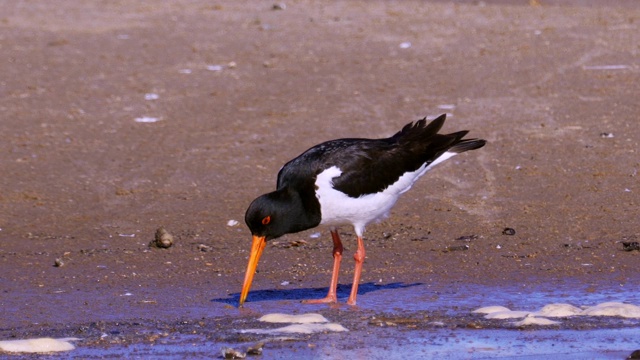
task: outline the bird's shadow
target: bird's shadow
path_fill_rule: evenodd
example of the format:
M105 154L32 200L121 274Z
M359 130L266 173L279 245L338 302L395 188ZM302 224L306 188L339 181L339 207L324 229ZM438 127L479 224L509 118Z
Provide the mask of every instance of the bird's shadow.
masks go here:
M325 297L328 290L327 286L317 288L280 289L257 290L250 292L248 301L252 302L282 300L294 300L317 299ZM407 284L399 282L386 284L382 284L371 282L359 284L358 295L362 295L371 292L382 290L406 288L422 285L422 283L413 283ZM231 293L229 297L212 299L212 302L222 303L236 306L239 303L240 293ZM337 293L339 302L342 302L350 295L351 285L342 285L338 284Z

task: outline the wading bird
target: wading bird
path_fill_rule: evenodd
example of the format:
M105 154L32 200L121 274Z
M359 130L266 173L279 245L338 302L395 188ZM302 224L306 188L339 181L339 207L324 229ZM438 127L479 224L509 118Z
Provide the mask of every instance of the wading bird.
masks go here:
M251 203L245 215L245 220L253 236L253 241L239 304L243 305L250 289L258 262L267 242L283 235L310 229L322 224L329 226L333 242L333 271L327 297L320 299L303 301L307 303L337 303L338 276L343 250L343 246L336 227L342 225L353 225L357 238L357 249L354 255L355 267L352 289L346 304L355 305L362 267L365 257L365 250L362 238L366 225L375 220L385 217L401 195L410 189L416 180L436 165L460 153L480 148L487 142L482 139L462 139L469 131L461 131L448 134L438 134L446 118L444 114L429 123L424 119L406 125L397 133L389 138L375 139L350 138L327 141L311 148L284 165L278 174L276 191L262 195Z

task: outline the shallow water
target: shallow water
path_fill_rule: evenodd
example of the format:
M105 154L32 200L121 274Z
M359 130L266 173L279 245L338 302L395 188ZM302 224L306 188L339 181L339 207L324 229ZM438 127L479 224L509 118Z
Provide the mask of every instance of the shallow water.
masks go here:
M558 318L562 325L549 327L537 326L518 328L505 320L484 320L480 314L470 314L473 309L489 305L501 305L517 310L535 311L550 303L569 303L577 306L590 305L611 301L640 304L640 294L626 286L612 285L598 287L566 285L535 289L520 285L494 287L460 284L443 289L433 285L417 284L392 284L382 285L364 284L358 307L317 305L300 305L297 300L283 300L276 294L270 299L259 294L242 309L235 309L220 301L213 301L210 314L224 314L220 326L214 328L211 324L174 330L167 335L151 341L134 340L133 329L123 329L118 343L99 343L89 337L77 343L77 349L62 355L70 357L92 358L111 357L144 358L221 358L221 348L228 347L241 350L260 341L266 341L261 359L325 358L330 359L364 359L423 358L456 359L520 358L533 359L551 358L576 359L594 358L603 359L624 359L634 350L640 349L640 320L616 318ZM344 333L325 333L310 335L288 335L286 340L274 335L240 335L240 330L263 326L257 320L261 315L276 312L295 314L320 312L330 321L340 323L351 331ZM347 295L348 287L343 286L338 290L342 302ZM153 332L155 328L143 325L134 332ZM387 326L385 321L375 322L386 317L393 324Z
M532 359L554 358L571 359L625 359L638 345L638 329L610 329L594 331L561 331L545 330L523 331L501 330L458 330L453 333L449 330L411 332L408 337L405 332L396 338L385 337L383 341L376 341L356 349L339 349L327 334L319 341L314 341L315 346L309 346L307 342L286 342L284 347L274 348L267 344L261 357L253 357L264 359L294 359L305 358L328 359L406 359L410 358L471 359L519 358ZM184 336L169 344L138 344L125 347L115 347L104 349L79 348L68 355L81 358L97 358L115 356L125 358L147 358L151 357L174 358L221 357L221 349L225 347L242 348L236 343L212 343L201 337L191 336ZM373 342L374 336L369 335L369 342Z
M534 287L521 284L517 285L490 286L470 284L458 284L447 286L416 283L394 283L381 285L370 283L359 285L358 307L365 309L403 312L412 311L426 311L445 310L453 313L474 309L485 306L500 305L515 310L525 310L534 311L550 303L569 303L575 306L590 306L605 302L623 302L640 305L640 292L627 285L611 284L597 286L572 283L568 281L564 283ZM324 296L325 288L315 292L307 291L293 299L282 300L274 295L271 300L259 294L250 293L249 302L245 304L245 308L262 313L277 312L291 312L291 303L295 303L300 299ZM350 287L342 284L338 289L339 302L345 303ZM297 310L310 310L327 307L325 305L305 305ZM238 304L234 299L230 299L227 304Z

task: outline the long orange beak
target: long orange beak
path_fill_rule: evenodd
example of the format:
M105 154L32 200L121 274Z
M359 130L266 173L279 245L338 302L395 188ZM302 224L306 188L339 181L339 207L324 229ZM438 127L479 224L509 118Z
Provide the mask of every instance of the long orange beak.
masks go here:
M246 299L251 286L258 262L264 249L266 245L266 241L265 237L255 236L254 234L253 241L251 251L243 285L241 293L239 302L239 306L242 307Z

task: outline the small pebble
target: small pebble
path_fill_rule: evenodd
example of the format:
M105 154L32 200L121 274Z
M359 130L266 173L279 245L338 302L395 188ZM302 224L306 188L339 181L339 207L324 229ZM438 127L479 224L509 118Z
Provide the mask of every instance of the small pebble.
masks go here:
M633 251L635 250L640 251L640 242L622 242L624 251Z
M64 260L63 262L62 258L56 258L54 264L55 267L61 267L65 265Z
M296 247L300 247L308 244L308 242L304 240L292 240L294 241L291 241L287 244L285 244L281 247L285 248Z
M151 242L149 246L154 246L160 248L168 248L172 246L174 242L174 239L172 235L162 227L158 228L155 235L155 239Z
M471 322L466 324L466 328L471 329L481 329L483 328L482 324L480 324L475 322Z
M248 346L247 353L249 355L262 355L264 344L264 342L259 342L257 343L249 347Z
M613 133L604 132L600 134L600 137L603 138L614 138L614 137Z
M503 235L507 235L512 236L510 235L515 235L516 233L515 229L507 227L508 228L504 228L502 232Z
M222 355L224 359L242 359L246 358L246 353L243 353L232 348L223 348L222 351Z
M277 3L272 6L272 10L286 10L286 4L284 3Z
M208 245L203 244L199 244L197 247L199 251L205 252L209 252L213 251L213 247Z
M445 248L444 252L458 251L462 251L467 250L470 248L469 245L464 244L466 245L456 246L449 246Z

